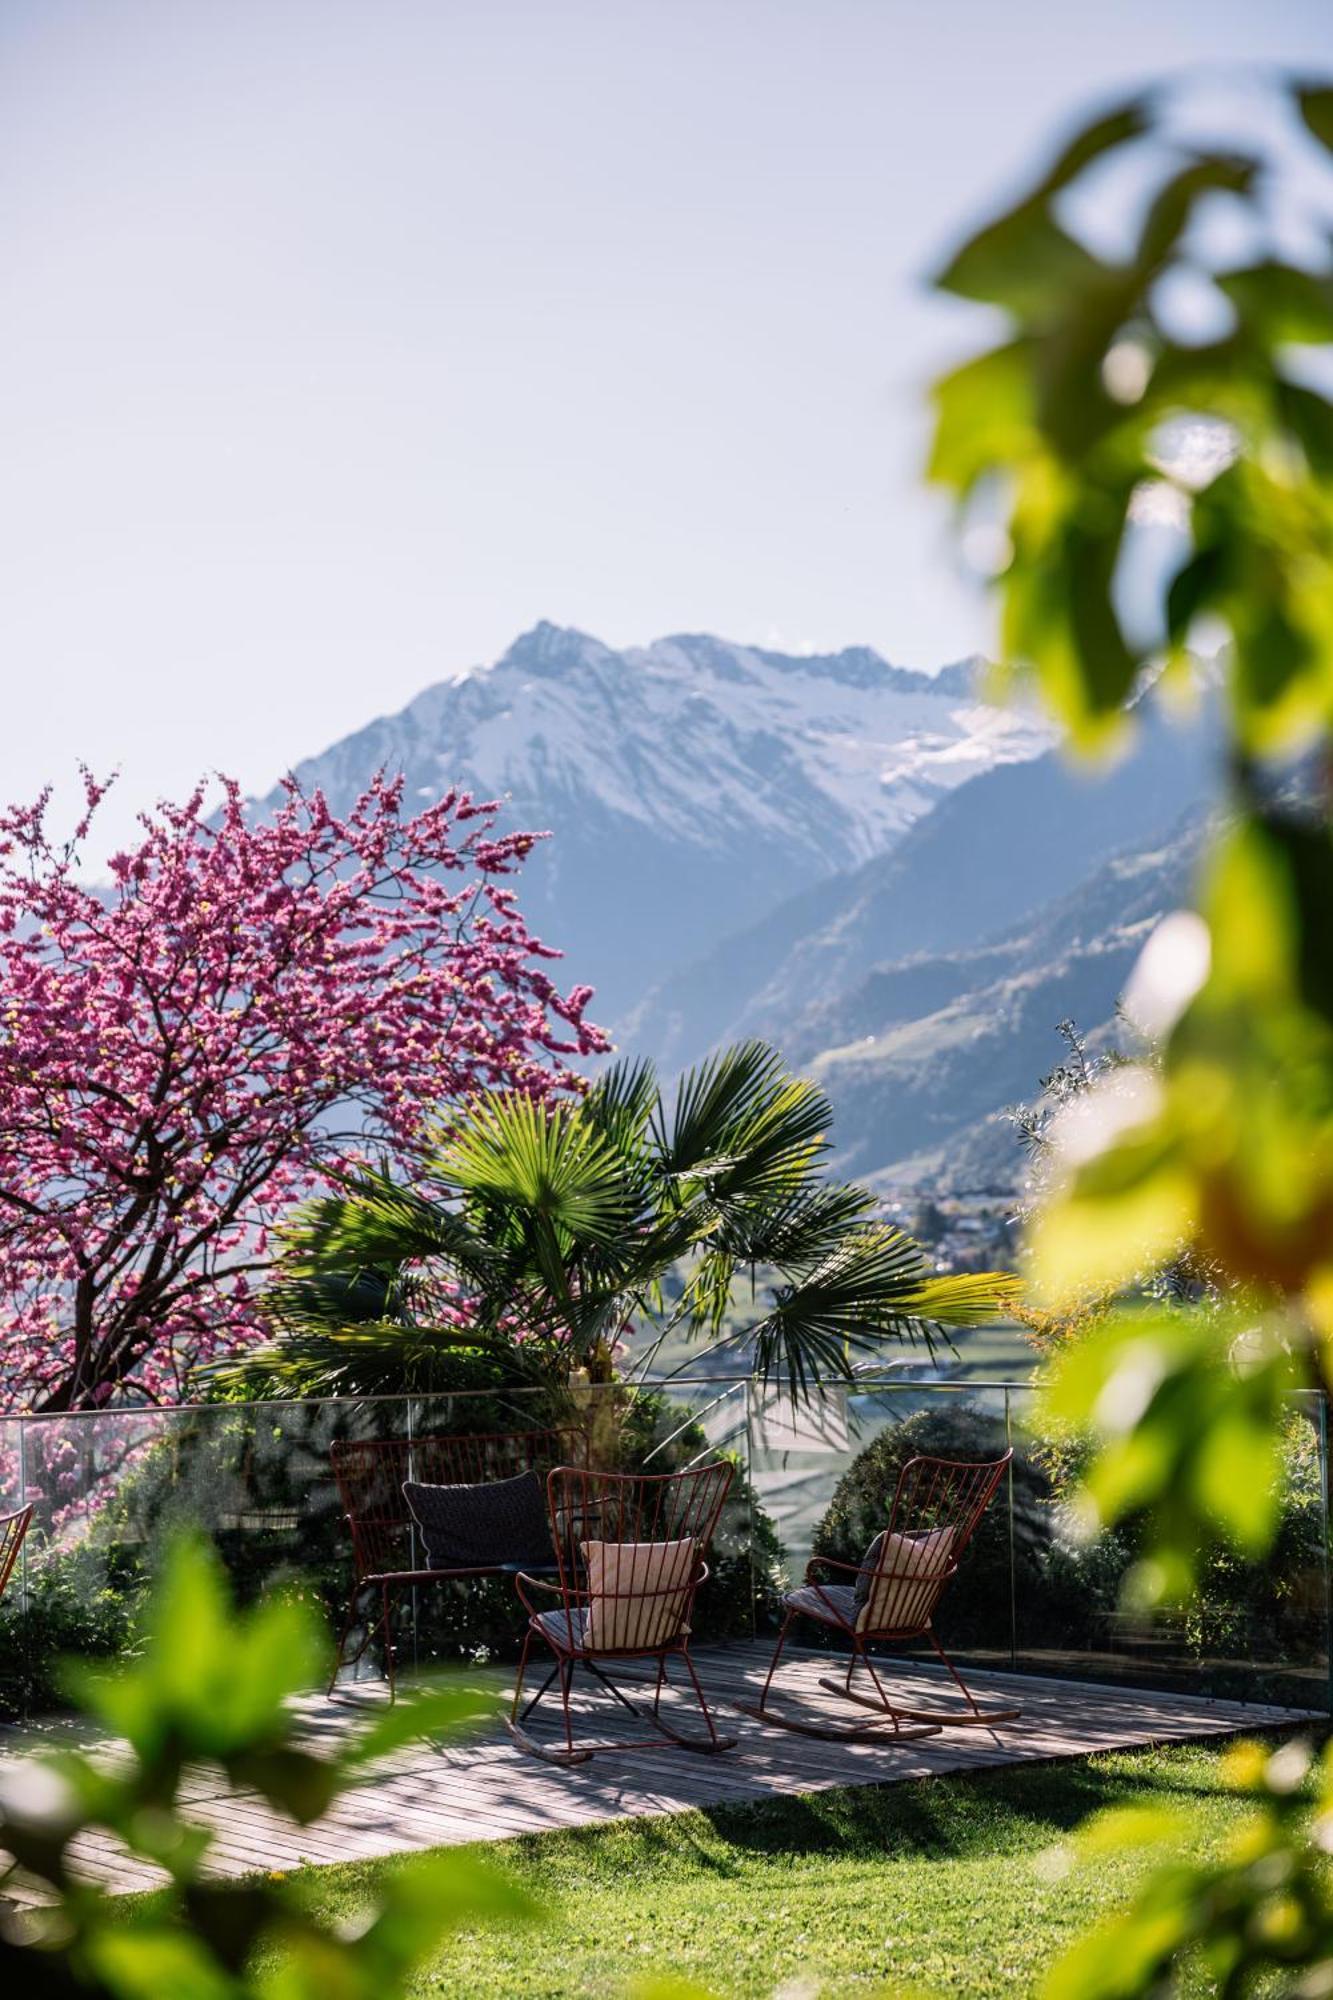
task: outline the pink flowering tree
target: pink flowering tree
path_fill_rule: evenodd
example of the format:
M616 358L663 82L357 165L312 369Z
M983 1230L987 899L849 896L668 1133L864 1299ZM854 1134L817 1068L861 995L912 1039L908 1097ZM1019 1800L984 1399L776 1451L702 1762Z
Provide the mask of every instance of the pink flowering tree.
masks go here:
M278 811L252 822L234 782L222 781L220 806L203 791L142 817L139 843L111 860L109 888L79 880L79 854L105 789L85 775L86 807L72 841L60 845L48 830L49 796L0 814L0 1407L93 1408L124 1392L164 1402L178 1398L190 1368L242 1348L259 1333L253 1298L278 1217L323 1184L331 1162L354 1152L391 1154L408 1173L416 1149L453 1107L497 1086L544 1098L580 1087L567 1059L605 1048L605 1037L583 1019L590 989L560 993L545 968L556 955L528 934L509 883L539 835L496 833L496 808L453 793L411 818L402 813L402 782L376 781L343 819L289 780Z

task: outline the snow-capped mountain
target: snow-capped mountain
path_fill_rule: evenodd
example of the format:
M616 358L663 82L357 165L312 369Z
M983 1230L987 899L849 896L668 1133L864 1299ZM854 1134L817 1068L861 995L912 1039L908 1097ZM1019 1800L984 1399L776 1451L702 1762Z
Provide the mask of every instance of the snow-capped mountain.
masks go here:
M759 918L782 897L883 852L943 795L982 770L1039 755L1050 739L1036 719L979 702L970 663L931 676L894 667L868 648L801 657L689 634L618 652L585 634L543 623L519 639L497 663L433 685L398 714L380 719L298 767L297 776L341 806L381 767L405 772L409 797L434 798L452 785L507 799L506 823L554 834L527 865L520 899L535 929L568 955L568 978L597 986L596 1018L612 1025L669 970L696 959L721 937Z

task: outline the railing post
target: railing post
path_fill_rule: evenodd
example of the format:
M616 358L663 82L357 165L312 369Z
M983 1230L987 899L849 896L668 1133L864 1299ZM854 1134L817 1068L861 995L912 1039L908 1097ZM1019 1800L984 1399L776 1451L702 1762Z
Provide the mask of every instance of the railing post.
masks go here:
M412 1652L414 1673L419 1672L418 1587L414 1581L411 1587ZM406 1423L409 1479L416 1479L413 1449L414 1438L413 1421L414 1397L407 1398ZM411 1563L414 1570L419 1567L416 1524L414 1517L409 1523L409 1546Z
M19 1508L24 1508L27 1504L28 1485L27 1474L26 1423L21 1416L19 1420ZM28 1574L28 1553L29 1535L25 1533L20 1550L20 1611L26 1617L29 1607Z
M1006 1473L1010 1599L1011 1670L1017 1670L1016 1578L1013 1461L1011 1457ZM1006 1384L1003 1391L1005 1435L1006 1449L1012 1448L1011 1398L1010 1387Z
M757 1605L758 1587L758 1573L756 1555L756 1507L753 1467L752 1377L741 1386L745 1409L745 1472L749 1527L751 1641L758 1637Z

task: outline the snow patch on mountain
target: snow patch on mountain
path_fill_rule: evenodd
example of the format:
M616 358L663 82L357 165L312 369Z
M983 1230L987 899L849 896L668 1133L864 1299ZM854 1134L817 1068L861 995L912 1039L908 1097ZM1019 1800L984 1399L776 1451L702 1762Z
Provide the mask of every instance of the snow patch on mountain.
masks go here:
M944 796L980 772L1037 756L1051 741L1048 728L1029 713L996 710L976 699L976 663L960 662L933 676L897 667L864 646L827 654L790 655L698 634L680 634L620 652L579 631L542 623L518 639L496 663L435 683L396 715L382 717L297 769L342 809L379 769L404 773L409 798L430 800L453 788L505 801L504 824L553 833L524 870L523 907L546 940L567 950L570 976L598 987L598 1018L614 1023L668 972L794 892L881 854Z
M991 765L1031 758L1049 743L1049 731L1029 713L991 709L966 691L968 677L953 668L938 680L894 667L864 647L829 655L786 655L697 635L679 635L619 653L586 634L542 624L521 638L496 664L431 688L373 731L409 768L419 795L463 781L481 791L531 801L581 796L682 843L708 848L743 824L785 845L813 846L840 866L875 854L944 792Z

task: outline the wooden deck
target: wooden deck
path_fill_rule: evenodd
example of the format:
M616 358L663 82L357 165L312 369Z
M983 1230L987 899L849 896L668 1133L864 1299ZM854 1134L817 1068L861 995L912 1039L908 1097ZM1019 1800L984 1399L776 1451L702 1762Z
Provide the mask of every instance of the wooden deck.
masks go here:
M736 1703L757 1698L770 1650L760 1643L699 1653L700 1675L737 1748L706 1758L671 1748L618 1757L609 1753L577 1768L561 1769L520 1753L498 1724L467 1744L413 1746L387 1760L314 1829L301 1829L254 1795L230 1796L219 1774L195 1773L187 1788L190 1815L215 1833L211 1863L223 1875L327 1864L646 1815L860 1784L884 1785L945 1773L1081 1756L1101 1751L1298 1725L1310 1718L1307 1711L993 1673L972 1677L979 1697L1023 1704L1023 1718L993 1731L957 1730L896 1746L889 1740L835 1744L767 1727L737 1710ZM788 1707L809 1717L844 1722L853 1712L818 1687L818 1676L830 1672L830 1656L792 1652L780 1678ZM335 1699L308 1697L300 1707L311 1741L330 1745L383 1697L377 1684L364 1684ZM121 1891L150 1886L157 1876L102 1838L86 1838L77 1856L87 1875ZM942 1675L916 1661L892 1667L892 1682L908 1701L924 1705L943 1695ZM580 1696L580 1706L596 1709L595 1729L608 1735L636 1726L607 1696Z

